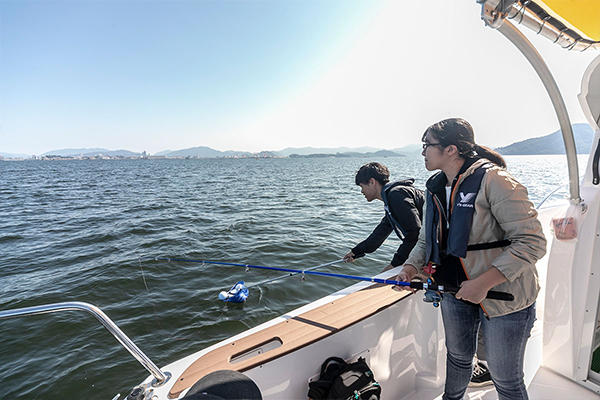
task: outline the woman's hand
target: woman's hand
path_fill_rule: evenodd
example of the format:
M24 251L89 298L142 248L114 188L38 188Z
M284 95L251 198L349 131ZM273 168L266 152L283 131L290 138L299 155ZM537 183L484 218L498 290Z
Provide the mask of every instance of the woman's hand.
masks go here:
M405 264L399 274L397 275L396 280L406 282L410 282L417 273L418 271L416 267L410 264ZM406 290L414 292L415 290L407 286L393 286L392 288L395 290Z
M461 299L478 305L487 295L488 291L497 285L506 281L506 279L502 273L496 268L492 266L484 273L476 278L471 280L463 281L459 290L455 295L456 299Z
M488 290L484 287L475 279L473 280L467 280L462 282L459 291L455 294L455 298L464 300L475 304L479 304L486 297Z

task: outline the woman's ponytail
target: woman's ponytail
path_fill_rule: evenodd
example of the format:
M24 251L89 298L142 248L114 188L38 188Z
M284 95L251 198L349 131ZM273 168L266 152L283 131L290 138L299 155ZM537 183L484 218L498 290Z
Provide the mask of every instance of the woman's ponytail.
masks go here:
M472 126L465 120L461 118L449 118L432 125L426 130L422 137L424 143L428 134L434 137L444 147L452 145L456 146L458 152L458 156L464 159L472 159L485 158L502 168L506 168L506 163L503 157L497 152L487 147L475 144L474 132Z
M479 157L485 158L497 165L503 168L506 168L506 163L503 157L497 152L487 147L475 144L474 149Z

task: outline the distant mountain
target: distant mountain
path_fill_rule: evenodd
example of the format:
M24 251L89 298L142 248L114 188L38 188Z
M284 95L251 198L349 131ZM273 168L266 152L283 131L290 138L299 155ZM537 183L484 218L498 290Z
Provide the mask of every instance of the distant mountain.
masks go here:
M411 144L398 148L392 149L392 151L405 154L411 154L409 155L416 154L421 154L422 150L422 145L420 144Z
M175 151L164 151L154 154L158 156L175 157L213 158L230 157L271 157L275 155L270 152L265 152L255 153L240 151L220 151L204 146L200 146L198 147L188 148Z
M65 156L73 156L82 155L86 153L100 153L107 152L107 149L97 148L81 148L77 149L61 149L49 151L40 155L45 156L52 155Z
M207 158L211 158L222 157L222 152L205 146L196 147L179 150L169 152L165 154L160 154L169 157L190 157Z
M42 154L42 156L50 156L50 155L67 157L70 156L83 156L92 157L100 155L111 156L121 156L125 157L134 156L138 156L142 153L137 153L126 150L111 150L100 148L82 148L80 149L63 149L53 150Z
M496 151L504 155L529 155L552 154L565 154L565 149L562 137L562 132L559 130L548 135L517 142L507 146L496 148ZM577 152L581 154L589 154L592 148L594 132L588 124L580 123L572 125Z
M134 152L126 150L108 150L108 151L101 153L85 153L84 156L94 156L99 155L127 157L141 156L142 154L143 153Z
M177 157L211 158L226 157L250 157L255 154L247 151L235 151L231 150L223 151L216 150L209 147L203 146L198 147L190 147L189 149L175 150L168 150L159 152L155 154L156 156Z
M352 148L343 147L337 148L316 148L312 147L294 148L288 148L278 151L263 151L258 153L254 153L241 151L220 151L204 146L190 148L174 151L162 151L155 154L159 156L174 157L187 157L208 158L231 157L286 157L291 155L298 156L307 156L322 155L326 157L332 156L341 157L348 157L370 155L383 157L390 156L397 156L400 154L386 150L368 147Z
M221 152L223 157L246 157L254 155L252 154L254 153L239 151L223 151L225 152Z
M328 153L301 154L292 154L288 156L291 158L322 158L333 157L340 158L363 157L381 158L390 157L405 157L405 155L393 151L385 150L378 150L380 151L362 153L358 152Z
M369 156L378 157L405 157L405 154L400 153L396 151L386 150L381 150L371 153L366 153L365 155Z
M354 148L343 147L331 148L319 148L309 147L293 148L289 147L279 151L273 152L281 156L289 156L292 154L300 155L323 154L332 154L352 152L363 153L375 152L381 150L381 148L364 147Z

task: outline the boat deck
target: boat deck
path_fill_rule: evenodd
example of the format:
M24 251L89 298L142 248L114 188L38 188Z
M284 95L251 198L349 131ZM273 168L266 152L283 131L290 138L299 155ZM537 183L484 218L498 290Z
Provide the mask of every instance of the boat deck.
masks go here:
M597 400L600 396L592 391L544 367L540 367L533 380L528 387L528 393L530 400L576 399L579 400ZM465 397L469 400L496 400L498 396L493 386L489 386L484 388L470 389ZM437 399L442 399L440 395Z
M411 293L407 291L397 291L388 286L373 285L335 300L267 328L215 349L201 356L190 365L178 378L169 393L169 398L177 398L182 392L190 387L198 380L210 372L223 369L234 370L242 372L261 365L292 352L333 334L349 326L367 318L396 303Z
M541 367L538 371L528 388L528 395L530 400L555 400L559 399L598 400L600 396L592 391L546 368ZM493 386L469 389L465 395L465 400L497 400L498 396L496 391ZM442 396L441 392L443 388L437 389L429 389L417 391L406 397L402 397L402 400L421 400L426 399L437 400L441 400Z

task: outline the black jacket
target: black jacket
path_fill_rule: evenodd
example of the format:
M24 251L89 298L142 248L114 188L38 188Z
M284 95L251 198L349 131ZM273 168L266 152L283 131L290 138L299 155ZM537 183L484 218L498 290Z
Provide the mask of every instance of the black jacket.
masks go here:
M397 182L382 189L386 191L388 202L388 206L393 218L398 224L397 228L404 236L402 243L394 255L390 265L395 267L404 263L418 239L423 213L424 196L422 191L413 186L414 179L408 179L406 180ZM353 248L352 251L356 257L360 257L367 253L371 253L378 249L385 240L394 229L392 222L386 213L378 225L368 237Z

